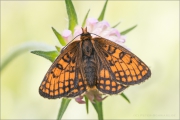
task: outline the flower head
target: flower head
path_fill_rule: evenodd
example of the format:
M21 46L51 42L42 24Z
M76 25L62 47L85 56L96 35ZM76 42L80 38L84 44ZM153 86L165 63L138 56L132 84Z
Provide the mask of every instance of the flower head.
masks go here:
M120 33L117 29L110 27L110 25L107 21L103 20L104 21L98 21L97 19L93 18L88 18L86 21L86 23L85 28L86 26L89 33L93 33L92 36L93 37L97 37L97 35L107 39L112 41L116 43L124 46L123 42L124 43L125 42L126 38L126 37L122 35L120 35ZM74 37L75 39L73 40L80 40L80 36L77 35L80 35L82 33L82 29L81 26L77 25L74 29L74 33L72 36L72 32L69 30L64 30L62 33L63 38L65 39L67 43L71 41ZM95 33L96 35L94 35Z
M94 33L90 35L93 37L97 37L100 36L107 39L112 41L125 47L124 44L125 40L126 40L125 36L120 35L120 33L117 29L110 27L110 25L107 21L103 20L104 21L98 21L97 19L93 18L89 18L86 20L86 24L85 27L87 27L87 31L90 33ZM94 100L100 101L104 100L107 96L103 98L102 97L102 93L100 93L96 88L92 89L88 89L84 94L79 96L75 98L76 101L81 104L85 103L84 99L83 101L83 96L86 96L90 101L94 103ZM74 33L72 36L72 32L69 30L64 30L62 33L63 38L65 39L67 43L71 41L72 39L76 40L80 40L80 36L78 36L82 33L82 29L81 26L77 25L74 29Z

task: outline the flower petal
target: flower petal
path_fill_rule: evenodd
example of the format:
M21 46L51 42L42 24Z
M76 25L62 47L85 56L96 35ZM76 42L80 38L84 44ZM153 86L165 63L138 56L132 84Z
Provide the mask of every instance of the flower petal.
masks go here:
M98 23L94 25L93 29L92 30L91 29L92 33L102 36L101 35L106 29L110 27L109 23L106 21L100 21L102 22L98 22ZM93 34L92 37L94 37Z
M73 39L78 40L80 40L80 36L77 36L83 33L82 32L82 27L78 26L76 26L74 32L74 37L77 37Z
M92 32L92 30L93 30L95 25L98 23L98 20L94 18L88 18L86 22L86 25L88 32Z
M74 100L80 104L85 104L85 101L81 100L83 99L83 96L79 96L75 98L76 99Z
M118 30L114 28L112 28L110 32L110 35L116 35L114 36L120 37L120 34Z
M99 22L98 21L96 18L88 18L86 22L87 25L91 24L89 25L94 25Z
M65 30L62 32L62 36L66 41L67 43L71 41L70 40L72 39L72 32L69 30Z
M97 24L97 27L99 27L103 29L104 30L108 28L109 26L110 28L110 24L106 21L104 20L100 22Z

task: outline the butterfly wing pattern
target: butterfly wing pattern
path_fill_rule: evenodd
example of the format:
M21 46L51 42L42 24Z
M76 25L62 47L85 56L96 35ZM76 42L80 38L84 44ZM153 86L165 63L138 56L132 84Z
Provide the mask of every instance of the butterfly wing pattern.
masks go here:
M144 81L151 76L151 72L147 65L135 55L134 54L123 47L109 40L102 38L94 38L94 45L98 50L97 49L99 55L106 64L106 66L110 69L108 69L112 76L114 81L124 85L131 85L138 84ZM107 44L104 44L105 43Z
M111 95L113 94L117 94L121 92L131 85L138 84L146 80L151 76L151 72L147 65L134 54L123 47L111 41L101 37L92 38L90 33L87 32L87 28L81 30L84 32L81 35L81 40L73 42L67 46L57 58L51 66L45 76L39 88L40 95L46 98L52 99L64 97L75 97L84 93L88 90L96 88L98 90L102 93Z
M126 86L122 84L120 84L113 80L113 79L112 75L106 67L107 66L103 66L103 64L100 68L99 79L98 78L96 86L99 91L105 94L111 94L109 95L113 94L117 94L121 92L129 86Z
M79 52L78 49L79 43L80 42L76 41L74 42L68 46L68 48L63 51L62 54L60 54L52 65L49 69L44 78L39 88L39 91L40 95L46 98L53 99L63 97L74 97L81 94L81 93L85 92L85 86L83 82L82 75L82 73L78 70L77 66L78 52Z

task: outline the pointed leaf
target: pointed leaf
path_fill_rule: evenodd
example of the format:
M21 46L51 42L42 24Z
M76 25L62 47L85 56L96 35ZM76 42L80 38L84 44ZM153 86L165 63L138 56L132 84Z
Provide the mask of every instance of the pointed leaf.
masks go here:
M88 99L85 95L86 108L87 114L89 113L89 108Z
M128 29L123 31L124 32L119 33L122 35L124 35L128 33L133 30L133 29L137 27L137 25L134 26Z
M31 53L38 55L47 59L51 61L52 63L55 59L59 54L59 52L55 51L31 51Z
M83 21L82 26L83 27L84 27L89 13L90 11L90 9L89 9Z
M102 102L98 102L96 99L94 104L93 102L92 104L96 111L98 115L98 120L103 120L103 115Z
M129 103L130 103L130 101L127 96L123 93L119 94Z
M69 30L73 31L71 32L74 33L74 29L75 27L78 23L76 12L74 8L73 4L71 0L65 0L67 12L69 20Z
M60 52L61 50L61 48L57 46L55 46L57 51Z
M60 106L59 112L57 118L57 120L61 120L62 117L67 108L67 107L69 104L71 100L72 99L63 98Z
M102 21L104 18L106 8L108 0L106 0L106 1L100 15L98 19L100 21Z
M119 21L117 24L112 27L113 28L117 27L120 23Z
M66 45L66 43L64 39L61 35L62 34L59 34L52 26L52 29L54 33L58 39L61 45L64 46Z

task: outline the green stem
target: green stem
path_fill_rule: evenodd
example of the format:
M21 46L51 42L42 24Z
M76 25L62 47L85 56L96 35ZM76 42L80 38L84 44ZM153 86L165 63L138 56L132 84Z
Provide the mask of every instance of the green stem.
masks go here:
M89 113L89 104L88 99L85 95L86 108L87 114Z
M102 102L96 102L97 106L99 106L98 109L99 113L98 111L98 118L99 120L103 120L103 113L102 106Z
M98 102L96 99L94 104L93 102L92 104L96 111L98 115L98 120L103 120L103 115L102 102Z
M72 99L63 98L61 104L60 108L58 113L57 120L61 120L62 117L67 108L67 107L69 104L71 100Z

